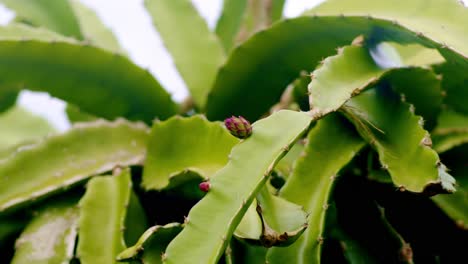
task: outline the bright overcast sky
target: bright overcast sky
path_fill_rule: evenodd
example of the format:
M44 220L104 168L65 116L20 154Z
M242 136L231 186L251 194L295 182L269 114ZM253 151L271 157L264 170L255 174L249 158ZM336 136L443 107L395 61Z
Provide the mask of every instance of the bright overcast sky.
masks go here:
M124 49L128 51L129 55L134 62L144 68L148 68L166 89L171 93L174 100L181 101L187 94L187 90L161 40L153 27L149 16L144 9L143 0L80 0L85 4L95 10L107 26L113 30ZM28 92L24 92L20 95L19 103L34 112L49 119L51 123L60 130L64 130L69 127L69 123L63 111L65 106L63 102L49 97L48 95ZM222 0L191 0L195 5L210 27L214 28L222 6ZM320 0L287 0L283 14L288 17L293 17L298 15L303 11L322 1ZM8 10L0 4L0 24L5 24L14 17L14 13Z

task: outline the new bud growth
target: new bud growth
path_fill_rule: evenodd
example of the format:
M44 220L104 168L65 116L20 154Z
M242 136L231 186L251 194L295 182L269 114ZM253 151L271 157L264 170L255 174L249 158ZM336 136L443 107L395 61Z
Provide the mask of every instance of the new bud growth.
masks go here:
M208 192L210 189L210 183L207 181L203 182L202 181L199 185L199 189L204 192Z
M226 127L230 132L230 133L236 137L243 139L248 137L251 135L252 131L252 127L250 123L246 119L241 116L237 117L233 116L224 120L226 121L224 121Z

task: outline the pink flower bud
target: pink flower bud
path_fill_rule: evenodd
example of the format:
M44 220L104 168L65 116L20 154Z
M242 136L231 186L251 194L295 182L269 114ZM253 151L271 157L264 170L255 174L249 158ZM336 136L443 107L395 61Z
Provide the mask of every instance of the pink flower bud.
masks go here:
M204 192L208 192L210 190L210 186L211 187L209 182L207 181L203 182L202 181L199 185L199 189Z
M226 121L224 121L226 127L230 132L230 133L236 137L243 139L248 137L251 135L252 131L252 127L250 123L244 118L241 116L237 117L233 116L224 120Z

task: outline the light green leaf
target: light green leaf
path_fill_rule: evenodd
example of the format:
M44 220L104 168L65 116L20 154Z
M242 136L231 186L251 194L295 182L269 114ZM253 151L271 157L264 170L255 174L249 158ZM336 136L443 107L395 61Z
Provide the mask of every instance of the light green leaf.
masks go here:
M76 204L76 199L67 199L56 202L50 202L45 206L39 210L39 212L28 225L16 242L15 249L15 254L11 264L20 264L24 263L37 264L55 264L68 263L73 257L77 234L79 213Z
M74 104L84 111L109 119L113 119L121 116L134 120L142 120L149 123L156 117L164 119L176 113L176 107L165 90L160 85L148 72L138 67L125 57L107 52L95 47L83 45L62 37L56 38L56 34L39 29L35 29L22 26L10 26L8 27L0 27L0 74L3 78L0 83L0 98L4 97L7 92L14 90L18 91L24 89L47 92L54 96ZM107 107L111 101L113 107Z
M70 3L79 25L83 36L83 39L98 47L100 47L111 51L124 53L118 42L118 41L114 34L102 23L100 19L93 10L89 8L77 0L71 0Z
M68 0L53 1L49 0L0 0L0 2L4 4L9 8L15 11L17 18L28 22L35 26L45 27L66 36L82 39L82 35L80 29L77 19Z
M320 263L320 259L322 246L319 239L324 237L325 221L326 211L333 187L334 181L338 173L356 154L359 150L363 147L364 143L356 132L349 128L346 123L335 114L331 114L318 121L317 125L311 130L308 136L308 143L305 150L305 155L298 160L293 173L280 192L280 196L303 207L305 211L309 213L308 220L308 227L300 238L295 243L288 247L270 249L267 256L269 263Z
M398 24L415 32L422 36L444 44L464 57L466 67L467 64L468 52L468 37L466 25L468 24L468 9L456 0L433 0L429 2L425 0L414 0L410 1L400 0L376 0L372 1L360 0L328 0L306 13L327 16L333 15L356 16L370 16L374 19L383 19L393 21ZM445 53L445 49L441 49L441 53Z
M115 263L118 253L125 249L124 233L127 210L130 200L132 189L132 184L130 176L130 171L128 168L121 171L117 170L116 174L111 176L96 177L89 181L86 192L79 204L80 208L79 229L79 238L77 250L77 256L83 264L101 264Z
M379 86L355 97L346 103L343 109L345 113L358 129L362 136L377 150L382 167L388 169L394 184L403 190L408 190L414 192L431 192L433 188L441 188L436 191L454 192L454 187L451 180L446 180L439 164L439 158L436 152L431 149L431 142L429 133L422 128L421 118L413 114L409 104L401 101L400 96L394 93L390 87Z
M205 21L200 16L192 4L189 0L145 0L145 5L151 16L152 16L153 22L161 36L167 48L173 57L176 66L184 80L194 99L196 104L202 108L205 104L206 96L214 81L215 76L218 69L225 59L225 55L222 47L217 38L209 29Z
M91 176L111 170L116 166L123 166L141 164L145 155L148 136L148 130L146 126L140 123L132 123L122 120L110 122L100 120L93 123L83 124L76 126L66 133L50 137L36 143L22 147L7 157L0 161L0 211L17 207L56 192L61 191Z
M118 261L140 260L144 263L150 263L157 264L162 263L162 255L170 241L181 231L183 226L178 223L172 223L162 226L154 226L145 231L135 245L131 246L120 253L117 257Z
M283 110L253 124L253 131L252 135L233 148L229 163L211 178L211 189L203 199L192 208L188 216L188 221L184 229L169 245L165 254L165 263L175 263L179 264L192 263L194 259L201 263L216 263L223 253L234 231L256 194L268 179L269 174L273 171L274 165L284 156L287 151L301 136L308 128L312 120L310 116L305 113L301 113Z
M223 167L228 161L228 156L232 148L239 140L231 135L220 122L211 122L202 116L198 115L187 118L175 117L163 122L155 122L152 128L145 165L142 184L145 189L153 189L160 190L168 186L170 179L180 174L185 170L189 170L195 172L206 179L211 177L214 173Z
M24 142L31 142L46 136L51 133L55 132L55 129L44 119L31 113L23 108L17 106L10 109L0 115L0 132L0 150L5 150Z
M323 116L340 108L345 102L368 86L370 83L374 82L387 71L376 65L367 48L358 45L354 46L348 46L338 50L338 55L327 58L321 62L321 66L312 73L312 81L309 86L310 102L311 111L314 115Z

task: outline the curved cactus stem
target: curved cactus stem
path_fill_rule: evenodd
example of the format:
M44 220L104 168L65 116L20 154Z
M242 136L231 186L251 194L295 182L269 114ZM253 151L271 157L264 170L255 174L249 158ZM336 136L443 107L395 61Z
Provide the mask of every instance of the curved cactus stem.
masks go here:
M431 142L429 133L422 128L421 119L413 113L409 104L401 101L400 96L393 92L391 88L385 85L380 85L357 96L347 102L343 108L344 112L355 125L361 134L377 151L383 168L388 169L394 183L401 190L408 190L414 192L451 192L455 190L451 177L444 172L437 153L431 149Z
M233 148L230 157L230 162L222 169L217 172L211 179L211 189L203 199L192 208L188 216L186 226L182 232L170 243L165 254L165 263L192 263L194 259L201 263L216 263L223 253L235 229L257 193L267 180L275 165L297 141L308 128L312 119L307 113L295 112L283 110L253 124L253 131L252 135ZM200 245L199 241L204 241Z
M85 41L89 41L93 45L115 52L125 53L121 47L117 39L110 29L105 26L95 12L91 9L83 4L78 0L69 0L74 13Z
M388 20L369 17L366 15L361 17L345 16L328 17L324 16L301 17L287 20L277 23L267 30L260 32L232 51L224 66L220 69L206 105L207 117L211 120L220 120L232 115L241 115L250 120L255 120L264 114L273 104L277 102L286 86L294 80L302 70L312 71L322 59L334 54L337 47L347 45L360 34L368 38L385 37L384 41L390 41L405 44L417 43L432 48L437 48L442 54L446 60L458 65L462 69L468 69L468 60L461 54L440 42L437 36L421 36L414 31ZM322 44L311 48L310 43L320 42ZM457 35L468 35L463 32ZM244 63L248 60L252 63ZM262 98L261 102L257 98ZM273 62L271 58L275 58Z
M206 23L196 10L190 0L145 0L145 6L152 17L153 21L167 48L171 54L180 73L188 87L196 104L202 108L205 104L206 96L210 87L211 87L218 69L225 59L224 50L216 36L211 32ZM197 64L196 70L192 67Z
M225 253L227 259L228 259L234 264L248 263L249 264L266 264L266 255L268 249L262 246L255 246L241 242L235 239L232 239L230 244Z
M29 263L34 264L51 263L68 263L73 257L78 228L79 211L76 205L77 199L64 199L57 202L51 202L40 209L38 213L28 225L17 240L15 247L15 254L12 263L14 264Z
M6 154L0 154L0 160L9 152L8 150L16 145L36 140L46 136L50 133L55 132L55 129L50 125L48 121L20 107L16 106L11 108L7 111L0 114L0 125L2 128L0 131L0 152L4 152Z
M373 19L383 19L395 22L427 38L432 39L449 47L463 56L465 60L468 58L468 37L465 24L468 25L468 9L455 0L436 0L429 2L422 0L415 0L409 1L399 0L395 1L377 0L371 2L364 0L329 0L315 7L306 13L309 15L318 15L369 16ZM440 49L441 54L445 54L445 49ZM465 66L468 66L468 61L465 61ZM387 37L382 35L377 37Z
M233 234L235 238L241 241L255 245L260 245L260 238L262 234L262 220L259 215L257 211L257 201L258 200L254 199L248 208Z
M0 87L0 98L12 91L25 89L47 92L54 96L76 105L81 109L92 114L109 119L120 117L135 120L142 120L149 123L156 117L164 119L176 113L176 107L169 95L154 78L151 74L132 63L128 58L88 45L84 45L73 40L58 36L52 32L23 26L0 27L0 73L3 77ZM105 107L109 102L113 102L113 107Z
M325 220L326 210L335 179L338 173L356 154L364 145L358 134L353 131L335 114L331 114L318 121L317 125L309 132L308 139L308 143L305 150L305 154L298 160L293 173L280 192L280 196L288 200L304 207L304 210L309 213L308 220L308 227L302 236L293 244L288 247L282 248L274 248L269 250L267 257L269 263L283 263L287 262L296 263L320 263L320 259L322 244L319 240L324 237Z
M122 120L111 122L100 120L95 122L77 125L64 134L52 136L30 145L24 146L0 161L0 211L15 208L56 192L62 191L79 182L97 174L111 170L116 166L124 166L141 164L145 155L148 132L148 128L141 123L132 123Z
M268 189L266 184L261 190L244 215L234 234L236 238L252 245L268 247L283 247L288 246L296 241L302 234L307 227L307 215L300 206L278 197L272 195Z
M225 129L221 123L208 121L203 117L199 115L187 118L175 117L163 122L155 122L151 132L143 176L142 185L146 190L153 189L160 190L165 188L170 185L180 184L184 179L175 179L184 176L190 176L194 174L181 173L187 170L195 172L204 178L208 179L228 162L228 156L232 148L239 140L234 137Z
M21 21L25 21L35 26L45 27L50 29L63 35L73 37L78 39L82 39L82 36L78 22L69 1L31 0L0 0L0 2L4 4L9 8L15 11L17 20Z
M162 226L154 226L145 231L138 240L133 246L129 247L120 253L117 257L117 261L126 262L132 260L140 260L144 263L153 263L155 264L162 263L162 255L170 241L178 234L179 234L183 227L180 223L172 223Z
M88 182L86 193L80 201L79 236L77 251L77 256L82 264L93 263L91 264L110 263L114 263L119 252L125 249L124 230L133 226L126 227L125 225L132 194L132 184L130 176L130 170L127 168L123 169L117 168L112 176L108 176L96 177Z
M310 104L311 110L314 115L323 116L338 109L348 100L353 96L359 93L384 74L386 70L377 66L367 48L361 46L361 44L351 46L347 46L338 50L338 55L329 57L322 61L321 66L312 73L312 81L309 86Z

